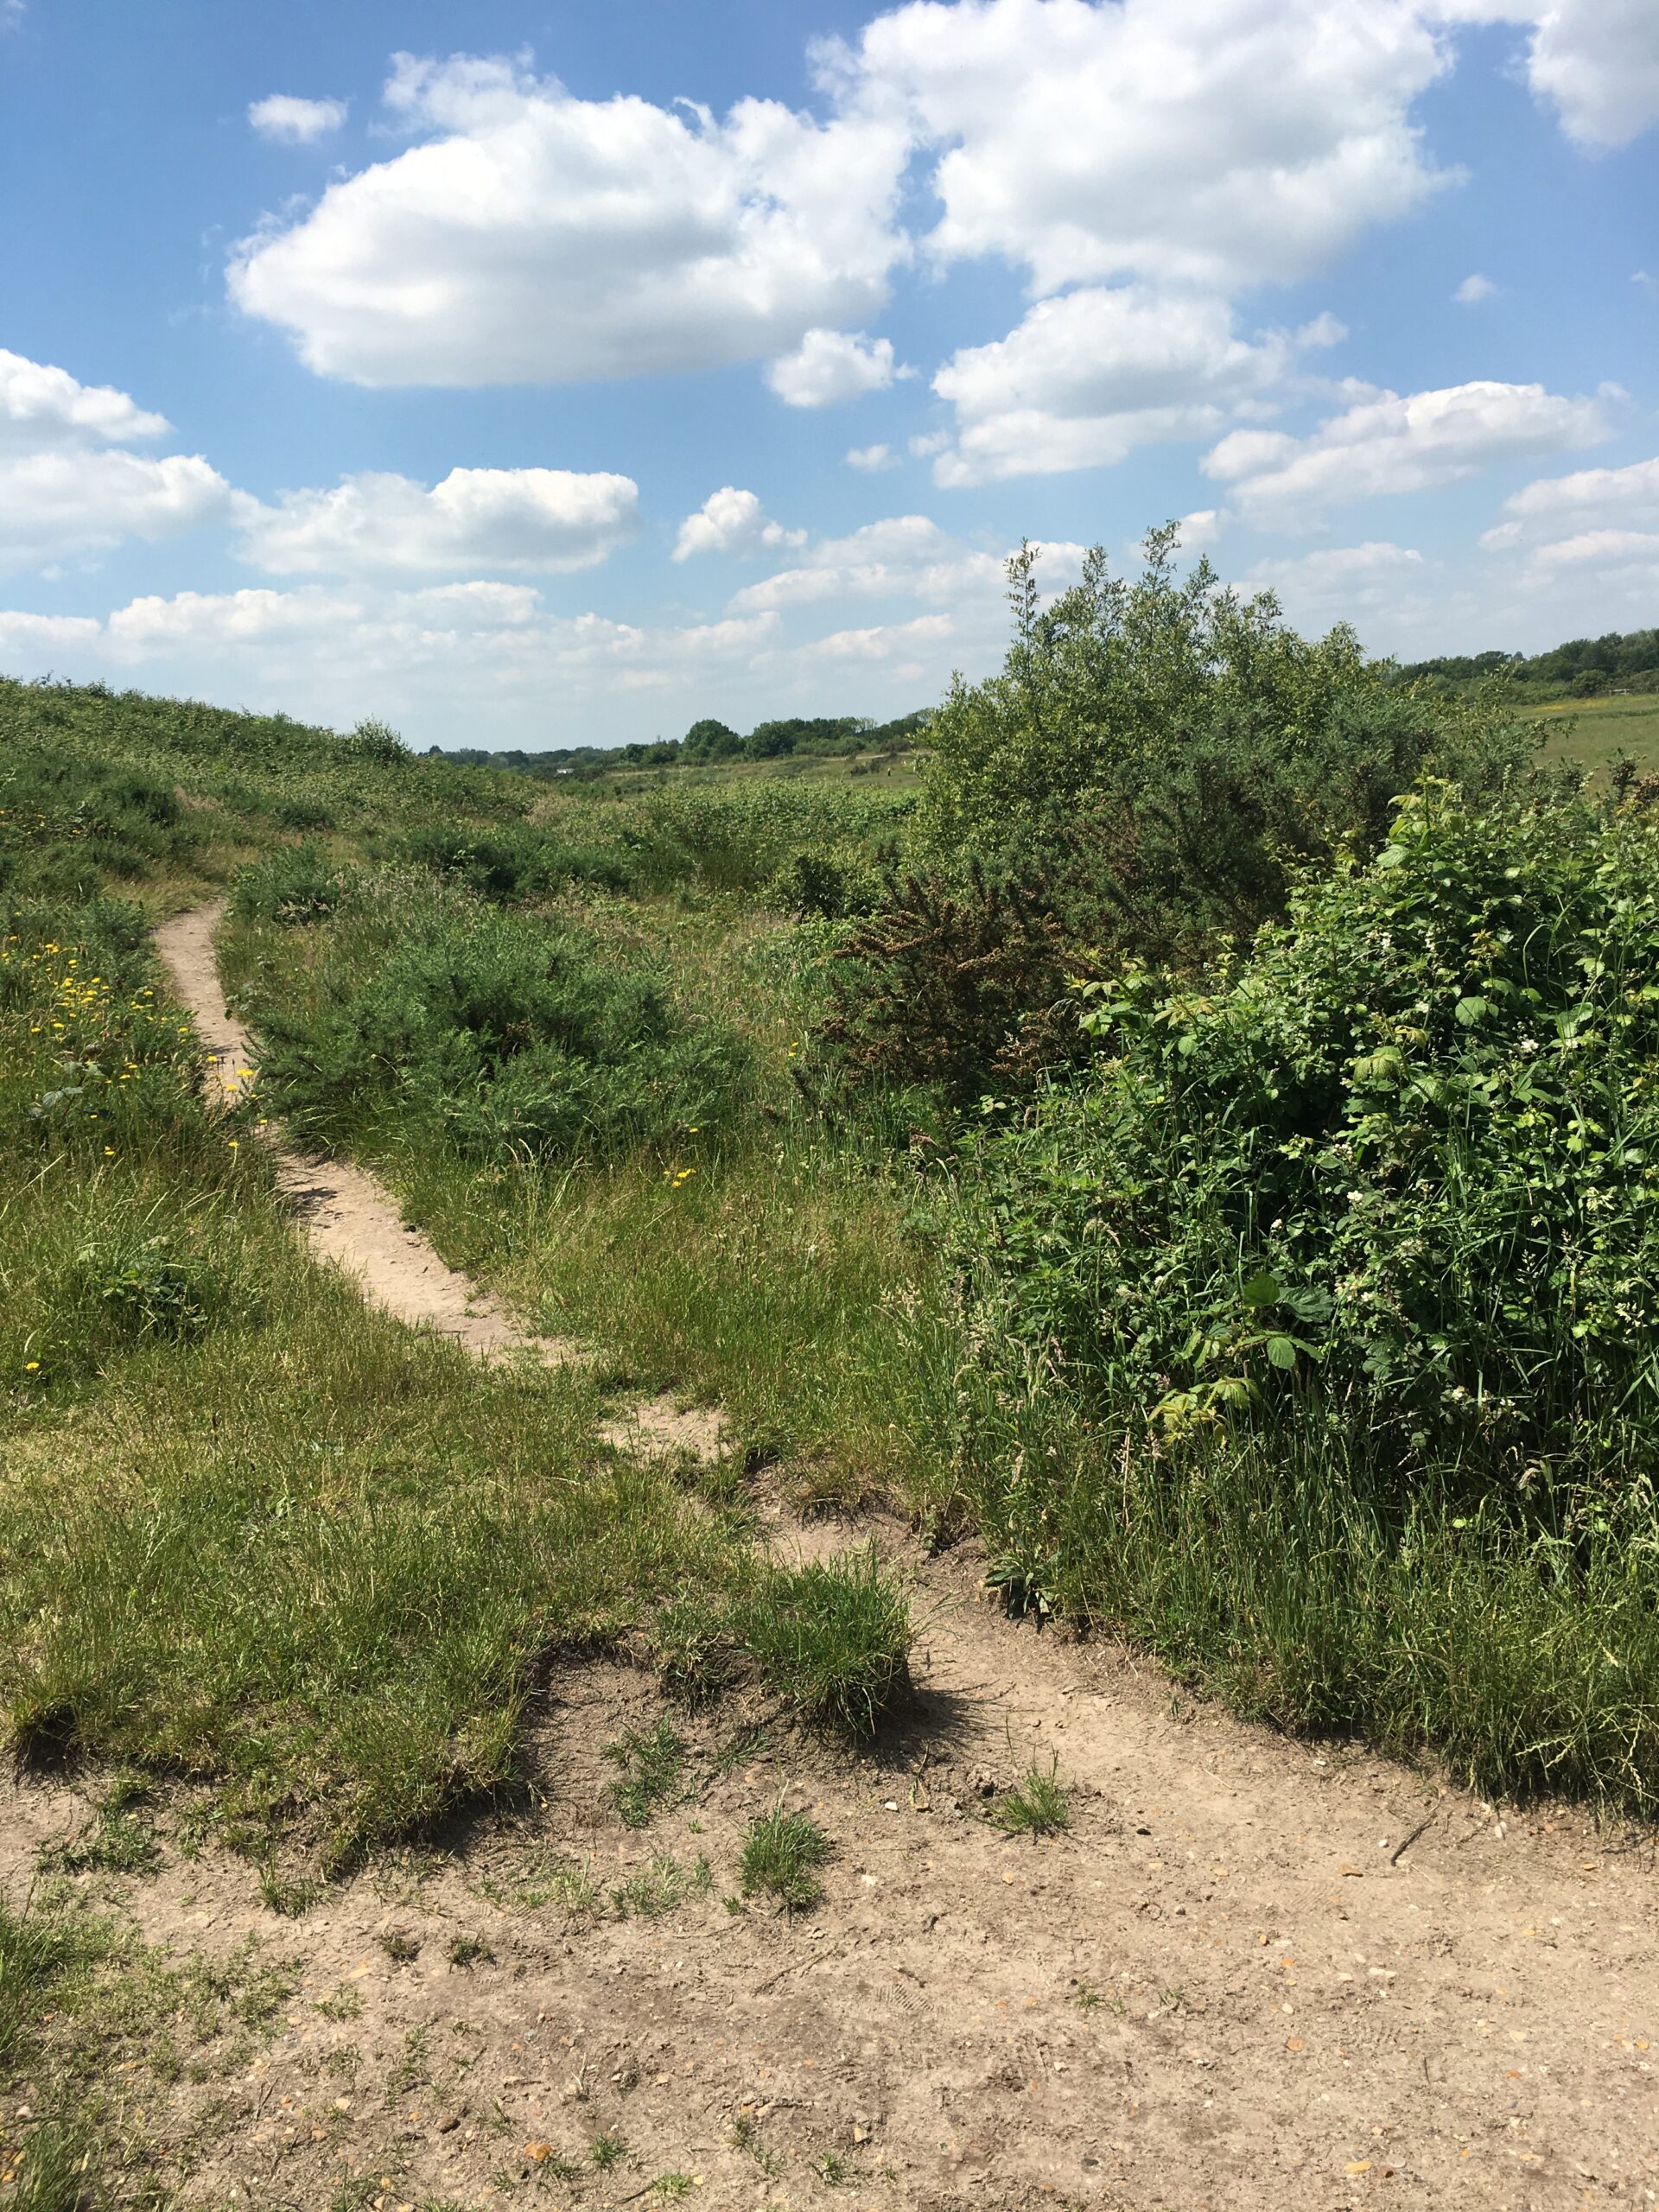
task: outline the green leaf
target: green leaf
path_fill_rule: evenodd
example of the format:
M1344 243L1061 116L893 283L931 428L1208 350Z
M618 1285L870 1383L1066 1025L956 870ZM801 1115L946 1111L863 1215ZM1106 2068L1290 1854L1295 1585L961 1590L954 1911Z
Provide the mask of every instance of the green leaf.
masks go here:
M1268 1338L1266 1347L1268 1357L1271 1363L1278 1369L1288 1370L1296 1368L1297 1356L1295 1346L1289 1338L1282 1336L1274 1336Z
M1253 1310L1272 1306L1279 1302L1281 1295L1281 1287L1275 1277L1266 1270L1258 1272L1243 1284L1240 1294L1242 1302L1248 1308Z

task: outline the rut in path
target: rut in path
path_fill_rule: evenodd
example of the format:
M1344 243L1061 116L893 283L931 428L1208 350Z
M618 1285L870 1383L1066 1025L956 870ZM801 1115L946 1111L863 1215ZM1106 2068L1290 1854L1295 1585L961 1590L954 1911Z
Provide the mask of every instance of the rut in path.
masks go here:
M357 1279L366 1300L409 1325L450 1338L482 1360L524 1351L550 1365L570 1364L588 1356L575 1340L524 1331L470 1279L446 1264L424 1235L404 1224L396 1198L375 1174L344 1160L309 1159L288 1142L274 1125L267 1128L280 1188L316 1257L340 1267ZM257 1074L255 1048L246 1027L227 1008L218 972L213 938L226 908L220 900L177 915L156 929L155 947L207 1052L210 1091L222 1106L236 1103ZM709 1452L719 1443L719 1418L705 1411L681 1412L663 1398L634 1407L602 1431L609 1442Z

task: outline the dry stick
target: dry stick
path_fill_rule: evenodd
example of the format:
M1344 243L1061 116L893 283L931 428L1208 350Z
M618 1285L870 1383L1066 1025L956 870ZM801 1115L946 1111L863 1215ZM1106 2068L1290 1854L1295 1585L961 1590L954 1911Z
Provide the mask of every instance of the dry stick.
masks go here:
M1397 1864L1402 1856L1430 1827L1437 1815L1440 1808L1436 1807L1410 1832L1391 1853L1389 1863L1391 1867Z

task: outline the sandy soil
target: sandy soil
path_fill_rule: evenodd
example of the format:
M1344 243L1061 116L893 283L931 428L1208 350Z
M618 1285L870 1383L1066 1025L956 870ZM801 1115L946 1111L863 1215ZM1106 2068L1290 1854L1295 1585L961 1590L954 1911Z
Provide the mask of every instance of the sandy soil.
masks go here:
M333 1888L295 1922L264 1911L250 1868L212 1854L130 1881L99 1877L152 1941L222 1957L251 1933L302 1977L279 2039L229 2082L125 2088L180 2141L209 2100L224 2099L190 2202L322 2209L344 2178L367 2176L381 2205L666 2202L665 2176L709 2207L1183 2207L1185 2212L1338 2212L1351 2207L1567 2208L1659 2202L1655 1843L1556 1807L1517 1815L1350 1745L1294 1744L1188 1700L1125 1653L1007 1621L983 1604L972 1550L927 1560L899 1529L799 1525L775 1510L769 1528L780 1554L876 1541L913 1586L915 1703L873 1756L826 1750L738 1697L674 1722L688 1739L687 1797L638 1832L620 1821L605 1746L668 1711L647 1675L611 1662L561 1672L535 1725L527 1803ZM779 1801L810 1811L835 1841L822 1905L791 1917L735 1894L746 1824ZM5 1784L0 1866L10 1887L86 1808L62 1782ZM1007 1840L992 1819L1001 1793L1033 1765L1053 1770L1070 1794L1069 1832L1040 1842ZM654 1916L613 1896L664 1852L684 1871L707 1857L709 1885ZM549 1870L587 1867L598 1896L574 1910ZM601 2171L591 2152L602 2135L626 2146ZM240 1039L212 1031L237 1066Z
M563 1675L536 1728L532 1808L446 1838L444 1850L367 1871L290 1923L263 1912L247 1866L209 1858L114 1886L150 1939L223 1956L250 1932L304 1976L283 2037L230 2086L217 2149L194 2185L203 2202L323 2207L343 2177L368 2174L388 2206L501 2203L539 2181L556 2203L621 2204L683 2173L709 2206L1186 2207L1192 2212L1326 2212L1361 2205L1546 2208L1654 2202L1659 2146L1652 2069L1659 2030L1653 1846L1560 1810L1517 1818L1349 1746L1296 1745L1172 1697L1167 1681L1116 1651L1037 1634L978 1603L972 1555L926 1561L889 1530L881 1548L912 1579L920 1622L914 1707L901 1729L868 1758L827 1751L739 1702L676 1721L690 1745L686 1801L630 1832L610 1803L606 1745L667 1711L647 1676L607 1662ZM823 1904L793 1918L734 1896L746 1822L781 1800L810 1812L836 1842ZM707 1855L711 1886L654 1918L547 1899L549 1865L584 1866L607 1891L665 1851L685 1870ZM1007 1840L990 1820L1000 1792L1033 1764L1055 1768L1071 1800L1070 1832L1044 1842ZM15 1881L40 1841L72 1827L79 1808L61 1785L13 1786L3 1825ZM144 2088L179 2137L213 2088ZM626 2145L613 2169L595 2171L589 2147L602 2134ZM344 1987L363 2010L345 2022L317 2012ZM449 1961L458 1936L488 1948L471 1966ZM384 1946L396 1930L420 1948L397 1965ZM779 1519L780 1550L816 1535Z

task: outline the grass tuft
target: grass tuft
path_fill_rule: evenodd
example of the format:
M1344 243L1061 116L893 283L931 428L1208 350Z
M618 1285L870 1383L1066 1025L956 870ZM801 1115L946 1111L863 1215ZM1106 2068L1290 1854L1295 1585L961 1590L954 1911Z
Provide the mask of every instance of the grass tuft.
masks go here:
M752 1821L742 1854L742 1884L745 1895L761 1893L773 1897L790 1910L807 1910L818 1902L823 1892L817 1871L832 1853L830 1840L807 1815L787 1814L780 1808Z
M1009 1788L998 1801L992 1814L993 1821L1010 1835L1047 1836L1065 1831L1070 1825L1070 1809L1065 1790L1058 1780L1058 1763L1056 1758L1046 1771L1033 1764L1019 1783Z
M743 1618L744 1640L763 1679L803 1721L856 1738L873 1737L883 1716L907 1685L912 1632L907 1602L881 1571L873 1546L861 1556L766 1573L750 1597Z
M636 1829L646 1827L657 1811L673 1798L679 1789L685 1762L685 1743L665 1719L649 1730L626 1729L616 1741L606 1747L605 1757L624 1769L623 1777L610 1786L611 1799L625 1826Z

